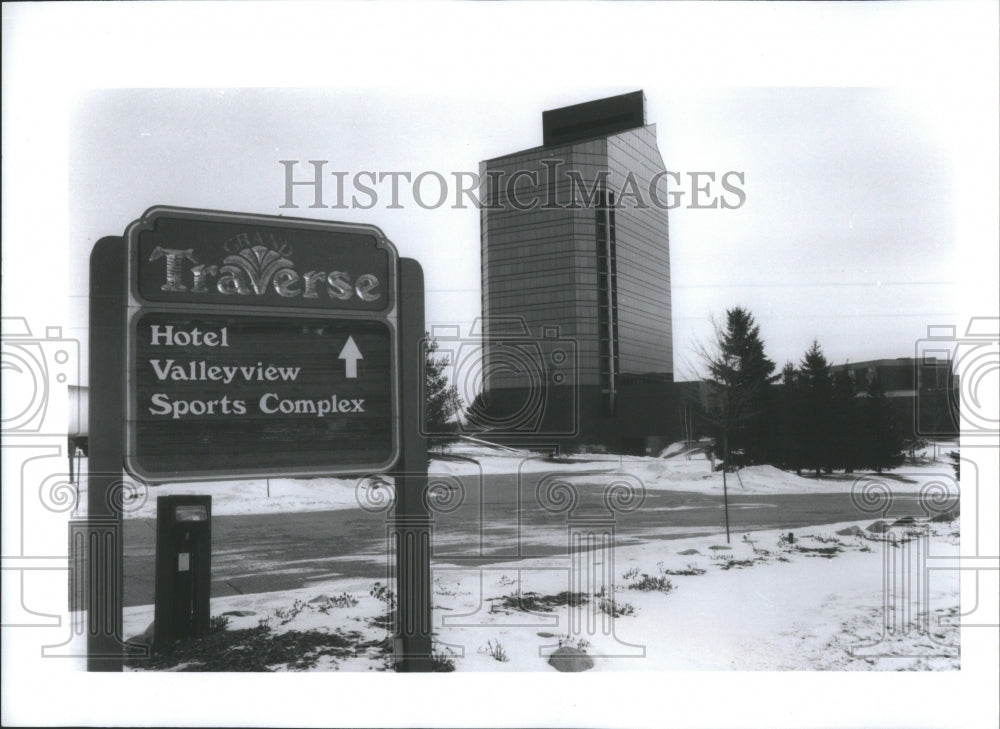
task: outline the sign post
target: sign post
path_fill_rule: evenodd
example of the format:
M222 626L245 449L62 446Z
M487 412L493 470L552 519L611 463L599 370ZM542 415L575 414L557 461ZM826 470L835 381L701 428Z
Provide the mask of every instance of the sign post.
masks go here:
M121 510L123 449L124 367L125 252L122 238L108 237L100 240L93 248L90 261L89 332L89 383L93 395L89 408L89 428L87 516L83 549L87 570L85 585L87 615L86 630L88 671L97 672L121 671L123 667L123 515Z
M393 244L374 226L155 206L127 228L124 239L105 239L95 246L91 267L92 473L96 464L120 475L122 466L146 483L205 481L246 477L298 477L397 472L397 521L408 524L398 543L400 670L428 670L430 649L429 574L430 532L422 497L426 482L426 444L420 432L419 340L423 335L423 280L418 262L399 259ZM92 518L107 518L117 526L114 564L103 568L91 550L91 622L112 623L121 644L121 512L108 511L113 481L93 480L89 499ZM99 653L97 641L88 648L92 659ZM421 545L416 553L410 547L414 538Z
M422 271L417 261L402 259L401 299L403 374L403 451L396 479L396 502L391 532L396 551L397 592L399 600L396 653L397 670L404 672L426 672L432 670L431 579L430 575L431 523L425 497L427 482L427 444L422 421L424 406L420 399L422 391L420 362L424 332L424 288Z

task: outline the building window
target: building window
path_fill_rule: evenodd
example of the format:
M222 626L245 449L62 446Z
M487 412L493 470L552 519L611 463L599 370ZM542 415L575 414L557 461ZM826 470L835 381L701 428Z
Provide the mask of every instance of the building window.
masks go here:
M601 395L601 412L606 417L613 417L616 413L616 382L619 372L618 332L616 241L614 205L614 194L608 192L602 183L597 194L597 206L595 212L595 228L597 287L599 384Z

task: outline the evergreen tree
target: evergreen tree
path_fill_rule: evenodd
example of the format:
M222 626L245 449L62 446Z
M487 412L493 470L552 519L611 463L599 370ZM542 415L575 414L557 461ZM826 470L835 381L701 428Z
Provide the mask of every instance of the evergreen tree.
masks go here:
M711 393L709 411L707 417L716 430L718 450L723 460L723 484L727 539L729 540L728 486L726 473L732 465L731 452L735 448L751 449L760 446L755 434L763 418L766 399L765 391L773 380L774 363L765 356L762 340L751 313L740 307L727 311L725 330L716 324L714 341L711 348L699 347L698 355L708 370Z
M774 422L770 385L777 379L774 375L775 365L764 353L764 344L760 337L759 328L750 312L742 307L727 310L725 330L716 332L716 351L708 362L711 379L717 390L725 391L730 429L727 435L729 451L744 450L746 463L760 462L771 457L774 439L771 434Z
M779 453L779 463L786 468L791 468L801 475L802 461L801 444L802 446L801 431L802 410L798 374L792 362L786 362L783 368L781 376L781 388L779 398L778 430L780 440Z
M865 407L864 428L864 467L875 470L880 474L884 469L900 466L904 457L902 440L897 430L883 389L877 377L869 385Z
M447 370L450 364L446 357L436 357L435 354L439 348L438 342L425 332L424 424L426 432L432 437L432 441L439 440L455 431L455 426L451 418L462 409L463 404L456 385L449 385Z
M832 467L843 469L847 473L853 472L856 466L860 444L855 385L847 370L843 368L833 377L831 418L830 422L831 438L830 443L831 449Z
M801 463L804 468L814 470L818 477L824 470L828 472L832 469L830 440L832 433L830 422L833 401L832 394L832 383L829 365L817 341L814 341L801 363L800 369L801 391Z

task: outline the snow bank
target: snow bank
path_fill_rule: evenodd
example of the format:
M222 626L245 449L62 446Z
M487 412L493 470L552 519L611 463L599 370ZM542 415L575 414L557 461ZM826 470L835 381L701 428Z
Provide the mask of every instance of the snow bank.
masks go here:
M713 471L704 454L676 451L676 443L665 450L674 452L667 458L594 454L554 457L528 451L461 442L454 445L446 455L432 456L428 472L460 477L484 475L495 476L554 472L585 475L589 482L600 483L602 471L610 478L623 473L637 478L648 491L683 491L720 495L724 492L722 471ZM126 503L126 518L155 518L156 496L175 494L212 494L214 515L259 514L352 509L364 504L383 503L394 496L391 476L370 478L254 479L139 487ZM953 496L959 494L947 453L958 446L953 443L937 443L922 450L918 457L902 467L882 474L860 472L852 474L837 473L818 477L804 472L802 476L767 465L746 467L727 475L727 486L731 494L772 494L849 493L861 484L879 483L894 494L916 494L931 486ZM79 489L78 516L86 502L86 478ZM82 461L81 472L86 473L86 460Z
M171 484L155 486L140 486L126 490L124 510L126 518L141 519L155 519L156 505L158 495L207 494L212 496L212 511L214 516L319 511L359 508L359 499L367 503L374 503L393 498L393 487L391 479L376 478L357 479L337 478L293 479L255 479ZM83 512L87 501L87 486L85 476L79 483L77 515ZM80 472L86 473L85 459Z
M683 457L688 460L695 459L708 460L707 451L712 447L715 442L710 439L704 438L695 442L679 441L671 444L661 451L658 455L659 458L676 458Z

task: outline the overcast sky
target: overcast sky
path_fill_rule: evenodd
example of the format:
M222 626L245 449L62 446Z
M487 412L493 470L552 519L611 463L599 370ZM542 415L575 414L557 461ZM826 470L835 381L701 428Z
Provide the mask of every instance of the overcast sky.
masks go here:
M996 315L996 166L982 163L996 157L995 41L988 45L973 12L953 13L949 4L815 6L681 6L640 3L614 6L557 4L531 6L531 23L513 6L490 4L308 6L310 17L265 5L234 17L219 4L150 6L141 13L116 11L112 6L50 6L51 16L5 11L6 58L5 89L23 103L5 105L6 146L4 168L26 171L5 185L5 211L23 214L5 225L5 238L47 245L47 264L67 277L66 333L82 341L81 381L86 381L86 265L90 247L102 235L119 234L149 206L163 204L368 222L381 226L402 254L420 260L427 278L427 325L460 324L466 332L480 312L479 226L476 208L422 210L403 190L401 209L388 209L385 195L371 210L284 210L284 159L326 160L328 172L476 172L481 160L540 145L543 110L642 88L666 166L688 186L690 172L741 172L746 200L740 209L689 209L690 190L669 216L675 367L680 380L693 374L688 362L695 340L710 335L710 319L739 304L755 313L772 360L797 362L815 338L833 363L910 355L930 325L954 324L961 334L969 315ZM29 270L34 260L27 248L5 246L5 304L37 296L37 286L7 269ZM560 44L551 35L572 16L572 30ZM596 52L609 63L583 63Z
M936 98L914 90L871 88L722 88L687 90L651 85L563 90L553 87L499 95L491 89L470 85L443 93L410 93L377 89L136 89L92 91L75 104L69 142L71 254L82 270L94 240L117 233L150 206L160 204L367 222L380 226L403 254L421 261L427 280L427 325L458 324L468 332L480 310L479 213L471 204L455 210L455 171L477 172L479 161L541 144L541 111L643 87L666 167L680 175L678 206L669 212L674 334L678 379L690 377L690 351L695 338L708 336L710 317L740 304L755 313L772 359L797 362L815 337L833 362L911 355L928 324L954 323L958 312L954 174L946 131L935 125ZM324 200L335 203L334 170L348 173L346 199L370 200L350 184L357 172L440 172L449 183L448 201L438 209L418 206L409 183L401 179L399 208L393 208L389 180L375 186L380 198L372 209L311 209L312 190L295 189L296 210L285 209L285 171L279 160L299 160L297 179L310 179L308 160L326 160ZM744 205L737 209L693 209L691 172L713 172L718 179L731 170L743 174ZM440 188L432 176L420 186L423 204L432 206ZM70 295L86 301L86 278L74 280ZM86 326L86 308L76 305L75 330ZM726 193L717 183L707 198Z

